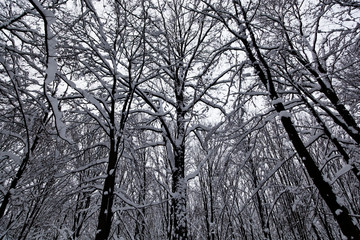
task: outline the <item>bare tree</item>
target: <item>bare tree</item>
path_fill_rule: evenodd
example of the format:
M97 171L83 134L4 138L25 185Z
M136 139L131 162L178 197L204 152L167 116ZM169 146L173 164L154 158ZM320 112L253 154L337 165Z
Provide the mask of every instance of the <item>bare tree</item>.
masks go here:
M259 37L268 35L267 31L257 28L259 20L265 29L267 29L266 21L262 21L263 16L272 18L260 9L260 3L252 3L246 4L239 1L233 3L229 9L223 8L225 4L217 6L208 4L209 8L216 14L215 17L225 25L231 34L241 42L244 51L259 80L268 93L271 103L278 114L285 131L286 131L291 142L305 167L308 174L332 213L344 235L351 239L358 238L360 233L359 229L353 222L348 209L338 199L331 185L323 177L314 157L313 157L301 138L301 135L295 126L289 111L280 95L281 91L277 83L277 72L273 70L273 62L269 59L274 54L271 51L273 47L271 42L261 41ZM327 77L326 70L321 67L320 61L316 62L317 70L313 69L311 63L306 60L307 58L299 56L292 43L292 38L288 37L287 32L284 32L286 43L289 44L289 48L290 54L294 54L296 58L315 79L320 86L320 90L330 101L346 123L347 126L343 126L345 131L357 142L357 127L355 122L343 105L339 103L338 99L330 84L330 80ZM269 4L273 4L277 4L270 1ZM351 127L355 131L350 131Z
M142 78L142 73L144 62L144 44L142 34L144 20L131 15L131 12L141 11L142 7L134 3L128 3L119 1L110 3L104 7L86 0L83 3L83 13L71 19L73 26L69 26L70 30L68 39L64 39L63 46L70 46L73 66L69 65L67 72L61 75L62 79L74 92L65 99L80 99L77 103L78 113L89 115L101 128L108 138L105 145L108 150L108 159L103 181L103 186L95 239L107 239L110 235L114 213L113 208L115 197L115 181L119 171L118 166L126 144L126 125L130 112L135 90ZM78 79L74 79L73 70L75 66ZM87 88L83 87L79 80L87 83Z
M201 127L198 120L201 116L201 110L208 107L223 110L223 106L226 102L212 95L214 89L222 83L222 74L216 74L216 78L209 78L210 74L214 72L217 63L222 51L217 42L212 41L216 38L221 39L221 33L215 21L189 8L195 8L199 10L203 7L200 2L180 1L164 3L149 2L148 18L149 24L146 30L146 43L150 50L149 57L150 63L148 67L154 74L154 78L146 84L147 88L142 87L138 92L153 112L161 125L156 131L162 133L167 155L167 159L171 172L172 182L171 189L171 217L168 232L168 239L188 239L187 208L187 189L186 164L188 157L186 151L189 137L193 130ZM212 101L212 96L217 100Z
M62 0L56 1L21 0L0 2L0 223L1 239L197 239L321 239L360 238L359 223L359 112L358 56L359 48L359 8L356 1L274 1L140 0L131 2L123 0Z
M2 121L3 126L2 134L8 135L11 133L10 139L18 139L13 143L12 150L6 148L2 151L1 155L11 162L15 159L19 165L15 175L11 178L7 191L3 197L0 209L0 218L3 217L9 204L12 194L17 188L27 169L33 158L34 151L39 147L39 144L46 135L44 134L46 126L53 119L55 119L55 126L59 133L65 138L64 125L61 121L61 115L58 109L59 105L54 97L56 90L50 92L48 89L50 84L57 85L53 83L57 69L55 57L55 40L53 31L51 25L54 19L53 13L45 9L38 1L31 1L31 6L24 3L12 3L4 4L3 16L8 16L10 20L1 25L2 38L4 42L1 46L2 55L0 59L1 65L1 72L3 79L1 92L2 100L6 100L10 102L11 107L5 106L9 103L2 101L3 116ZM43 83L37 81L35 77L44 78ZM36 28L45 29L45 36ZM40 21L43 26L35 21ZM18 13L19 9L23 11ZM7 141L5 136L4 141Z

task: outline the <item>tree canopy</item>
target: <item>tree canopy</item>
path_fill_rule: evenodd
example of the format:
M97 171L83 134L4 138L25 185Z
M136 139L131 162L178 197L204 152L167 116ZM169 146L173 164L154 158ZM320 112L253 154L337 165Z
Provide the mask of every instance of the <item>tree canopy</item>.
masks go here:
M157 0L18 0L0 2L0 239L170 239L174 240L197 239L360 239L360 99L359 94L360 10L358 1L258 0L171 0L167 1Z

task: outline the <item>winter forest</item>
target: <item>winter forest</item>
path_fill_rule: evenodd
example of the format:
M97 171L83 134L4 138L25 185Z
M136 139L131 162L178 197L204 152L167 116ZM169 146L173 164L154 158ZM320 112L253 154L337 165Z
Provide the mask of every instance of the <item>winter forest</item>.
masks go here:
M265 240L360 239L360 2L355 0L43 0L0 0L0 240L44 239L183 240L189 239L224 240L228 239Z

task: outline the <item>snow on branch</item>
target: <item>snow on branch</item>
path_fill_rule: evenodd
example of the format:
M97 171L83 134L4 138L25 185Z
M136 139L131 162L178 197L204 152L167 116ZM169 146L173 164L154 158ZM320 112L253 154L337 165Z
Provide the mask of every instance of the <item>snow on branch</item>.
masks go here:
M55 23L56 18L53 12L44 8L38 0L30 0L30 2L38 12L43 20L45 29L45 39L46 61L46 69L45 73L46 73L44 84L44 94L54 114L55 121L57 133L58 133L60 137L70 142L73 142L66 137L66 127L62 120L62 114L59 108L59 104L57 99L48 93L48 85L52 83L55 79L57 71L57 67L58 67L56 59L56 43L57 45L56 37L51 28L52 24Z

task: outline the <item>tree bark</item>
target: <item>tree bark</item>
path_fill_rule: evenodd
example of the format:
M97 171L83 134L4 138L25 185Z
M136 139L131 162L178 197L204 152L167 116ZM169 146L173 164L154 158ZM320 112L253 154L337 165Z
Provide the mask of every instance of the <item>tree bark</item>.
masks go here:
M172 175L173 182L172 189L174 195L172 200L173 214L173 225L174 233L173 240L183 240L187 239L187 230L186 207L186 197L187 183L185 179L185 149L184 138L185 134L184 117L185 113L179 111L178 112L178 124L177 141L174 151L174 164L175 164Z
M175 142L173 143L174 155L174 168L172 171L172 177L173 181L172 190L174 195L172 201L173 205L174 223L174 233L173 240L183 240L187 239L187 230L186 207L186 200L187 183L185 179L185 118L186 112L184 109L185 104L184 95L184 84L183 67L181 63L174 73L175 78L173 79L175 88L174 88L176 100L176 123Z
M327 75L328 74L327 70L323 67L319 61L317 61L317 69L313 68L310 62L300 55L300 53L296 50L291 41L285 29L285 35L290 48L290 52L316 80L320 86L320 90L329 100L340 115L346 124L339 124L359 145L360 143L360 128L351 114L341 102L338 96L332 86L331 81Z
M102 195L101 205L98 219L98 223L96 235L95 240L104 240L108 239L111 230L113 211L112 213L112 209L114 198L115 175L115 171L117 160L118 155L116 149L116 145L114 129L110 129L110 149L108 161L107 174L104 184Z
M283 103L279 101L279 97L274 85L270 68L261 53L256 41L255 36L249 24L249 22L245 21L245 27L249 32L251 42L248 41L244 31L242 36L246 37L239 37L239 40L243 43L248 56L260 80L268 91L270 99L274 102L273 106L280 115L282 124L290 140L306 169L315 186L332 213L334 218L337 222L343 234L349 239L360 239L360 230L353 222L348 210L338 199L333 190L329 182L325 181L318 167L301 139L299 134L293 124L290 115L286 110ZM241 9L245 19L247 19L245 10Z

